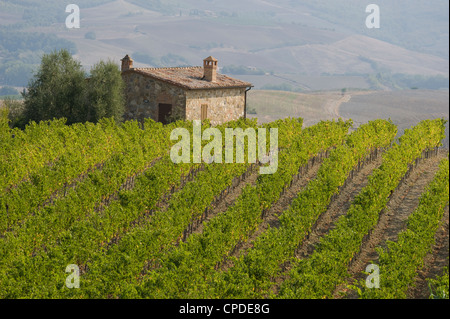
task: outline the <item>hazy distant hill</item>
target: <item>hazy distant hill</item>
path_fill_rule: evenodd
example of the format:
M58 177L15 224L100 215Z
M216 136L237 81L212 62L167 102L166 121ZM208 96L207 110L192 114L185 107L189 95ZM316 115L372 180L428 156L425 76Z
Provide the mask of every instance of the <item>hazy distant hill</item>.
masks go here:
M356 73L364 74L374 72L372 60L381 68L400 73L425 74L448 74L448 59L416 52L347 31L336 31L326 28L306 26L302 18L306 13L301 14L297 22L284 23L290 19L282 14L287 9L282 9L265 2L254 1L255 12L250 15L251 6L247 2L242 11L237 9L244 6L228 2L228 12L220 6L221 2L211 1L207 7L205 1L194 1L198 11L189 8L186 2L177 15L163 15L134 6L124 1L118 1L93 8L85 9L83 23L85 31L95 31L96 37L94 43L84 38L84 32L58 32L59 36L70 39L76 43L80 51L80 59L87 64L103 56L110 56L116 59L127 53L139 52L155 58L159 58L169 53L175 53L184 57L190 64L199 65L202 58L212 54L219 58L220 66L232 64L258 67L267 71L300 73L314 75L325 73L333 74ZM93 45L98 45L97 51L92 49ZM360 17L365 18L366 13L362 12ZM206 8L213 9L205 12ZM82 49L89 46L89 50Z
M447 59L449 52L449 2L444 0L432 0L428 1L416 0L379 0L375 1L345 0L334 1L326 0L303 0L299 1L281 0L300 9L308 7L313 15L342 27L346 27L353 32L365 35L407 48L416 51L433 54ZM381 29L368 29L362 26L365 16L361 17L361 12L365 11L366 6L372 3L376 4L380 7Z
M81 1L81 28L69 30L64 25L65 16L64 5L59 1L26 1L9 0L0 2L2 27L17 33L37 32L56 35L60 38L71 41L76 47L76 56L87 69L99 60L109 58L118 62L126 54L131 54L137 66L200 65L204 57L212 55L219 59L219 67L234 65L259 69L266 73L291 77L306 76L362 76L360 88L367 88L369 75L390 73L448 76L448 7L448 2L444 0L434 0L427 2L417 0L379 1L381 13L381 28L369 30L365 26L367 2L356 0L329 1L249 0L245 1L191 0L153 0ZM44 47L37 50L25 47L18 51L10 51L0 38L0 72L7 72L12 60L16 63L26 62L29 69L48 48ZM284 84L294 84L298 88L308 88L307 84L285 80ZM384 87L371 83L368 87ZM323 90L331 86L324 83ZM17 61L17 56L21 57L22 61Z
M380 0L375 3L380 6L381 16L381 28L368 30L365 26L365 21L367 14L365 10L367 5L375 2L356 0L342 0L338 1L326 0L253 0L240 1L236 0L221 1L215 0L170 0L166 1L150 0L130 0L128 1L148 9L170 15L196 12L202 16L213 16L232 23L237 21L244 24L253 23L259 24L280 23L294 23L319 28L334 29L339 32L346 31L353 33L365 35L407 48L416 51L438 55L444 58L448 57L449 47L448 38L449 2L445 0L433 0L429 1L417 0Z

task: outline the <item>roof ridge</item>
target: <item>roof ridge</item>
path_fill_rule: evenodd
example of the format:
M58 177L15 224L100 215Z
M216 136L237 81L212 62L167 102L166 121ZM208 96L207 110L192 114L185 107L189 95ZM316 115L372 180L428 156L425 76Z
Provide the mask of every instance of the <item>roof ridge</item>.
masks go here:
M134 72L163 81L189 89L210 89L219 88L246 87L251 86L251 83L246 82L221 74L217 73L217 82L210 82L203 79L203 67L199 66L193 66L189 67L175 67L153 68L132 68L123 72ZM171 72L164 72L169 71Z
M204 68L200 66L187 66L185 67L156 67L138 68L133 68L136 70L156 70L173 69L182 69L199 68Z

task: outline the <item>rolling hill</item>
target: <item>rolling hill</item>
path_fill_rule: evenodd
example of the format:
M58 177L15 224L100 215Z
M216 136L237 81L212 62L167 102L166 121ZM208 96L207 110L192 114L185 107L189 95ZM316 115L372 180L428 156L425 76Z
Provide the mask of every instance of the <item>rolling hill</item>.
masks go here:
M157 1L133 1L117 0L90 7L81 7L81 28L69 30L65 27L63 18L69 14L61 13L60 22L49 25L23 27L22 32L35 31L55 34L76 44L78 51L76 56L87 68L99 60L108 58L117 61L126 54L138 52L156 58L169 54L178 54L192 65L199 65L204 57L212 55L218 58L220 66L241 65L260 68L268 72L310 75L333 74L365 74L386 70L393 73L432 75L440 74L448 77L448 58L436 52L413 50L394 41L387 42L379 39L380 35L349 27L345 22L342 10L334 9L335 4L330 4L325 12L321 2L314 6L310 1L295 2L291 1L230 1L226 5L218 1L167 1L162 5ZM2 21L17 17L17 8L9 15L2 13ZM367 13L352 10L351 14L359 14L362 26ZM438 18L431 33L442 27L442 17ZM95 32L95 39L85 39L87 32ZM395 11L385 15L391 19L395 18ZM347 8L352 1L344 1L342 7ZM145 61L136 61L138 66L146 66ZM391 7L385 3L385 12ZM329 16L335 11L334 19ZM424 35L416 41L423 41Z

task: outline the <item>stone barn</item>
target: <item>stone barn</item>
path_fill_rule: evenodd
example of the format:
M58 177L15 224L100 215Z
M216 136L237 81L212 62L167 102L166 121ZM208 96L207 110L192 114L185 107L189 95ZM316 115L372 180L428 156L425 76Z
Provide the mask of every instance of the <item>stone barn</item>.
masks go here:
M141 121L145 118L150 118L165 124L171 121L180 119L193 120L209 119L212 125L217 125L246 116L246 93L251 88L252 84L217 73L217 60L211 56L203 60L203 67L178 67L156 68L134 68L132 59L127 54L122 60L121 72L125 85L126 107L125 120L136 119Z

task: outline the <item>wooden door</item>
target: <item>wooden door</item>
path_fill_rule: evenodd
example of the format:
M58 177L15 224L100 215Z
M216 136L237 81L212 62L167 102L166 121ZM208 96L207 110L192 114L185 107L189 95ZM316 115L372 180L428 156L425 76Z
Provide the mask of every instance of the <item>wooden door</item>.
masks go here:
M167 124L169 123L169 119L168 118L172 113L172 104L166 104L160 103L158 106L158 121L164 123L162 124Z

